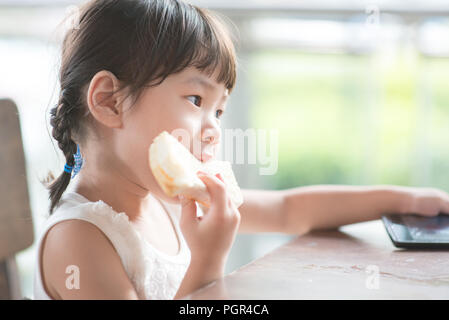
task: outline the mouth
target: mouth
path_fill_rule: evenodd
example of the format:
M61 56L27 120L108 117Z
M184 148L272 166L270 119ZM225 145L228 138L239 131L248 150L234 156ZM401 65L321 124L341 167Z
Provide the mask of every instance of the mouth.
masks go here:
M204 163L214 159L216 155L216 146L214 145L206 145L205 147L204 145L201 151L201 152L191 152L196 159L201 162Z
M206 162L210 160L214 157L214 154L211 152L204 151L201 153L201 157L200 161L202 162Z
M194 155L197 160L204 163L205 162L206 162L212 159L213 157L214 159L214 155L210 153L206 152L202 152L199 156L195 155Z

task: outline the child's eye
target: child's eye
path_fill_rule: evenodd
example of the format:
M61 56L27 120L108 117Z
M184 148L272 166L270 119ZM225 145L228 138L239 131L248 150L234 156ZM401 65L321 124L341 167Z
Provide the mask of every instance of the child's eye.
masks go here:
M191 95L193 96L188 96L187 99L188 99L195 105L199 107L200 105L201 107L201 103L202 99L200 96L196 95Z
M219 109L216 111L216 117L219 118L222 116L223 112L223 110Z

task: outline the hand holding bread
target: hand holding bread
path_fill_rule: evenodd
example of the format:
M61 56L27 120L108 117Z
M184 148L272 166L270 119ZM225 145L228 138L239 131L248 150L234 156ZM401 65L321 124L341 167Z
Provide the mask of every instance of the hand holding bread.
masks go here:
M180 227L191 252L191 265L199 266L203 270L209 270L218 271L222 274L224 270L225 262L235 237L240 221L240 214L237 208L243 203L243 198L232 171L229 162L219 161L210 161L203 163L194 157L187 148L178 141L175 137L164 131L154 139L149 151L150 165L153 175L164 192L171 197L178 196L181 200L181 210ZM197 208L195 201L207 208L207 214L197 218Z
M168 196L173 197L181 195L189 199L193 199L205 207L209 207L211 202L210 195L203 181L197 177L197 172L200 171L214 175L220 173L226 186L226 190L235 207L238 208L243 202L243 198L239 187L234 176L230 163L226 161L213 160L203 163L194 157L175 137L164 131L155 138L149 150L150 166L154 176L161 188Z

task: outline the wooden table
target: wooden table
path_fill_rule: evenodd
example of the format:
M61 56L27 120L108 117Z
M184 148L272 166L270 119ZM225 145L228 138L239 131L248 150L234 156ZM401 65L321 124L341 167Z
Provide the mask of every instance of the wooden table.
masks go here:
M449 250L406 250L396 248L391 242L380 220L343 226L339 230L314 232L298 237L260 258L248 264L186 297L186 299L204 299L208 300L221 299L381 299L449 299Z

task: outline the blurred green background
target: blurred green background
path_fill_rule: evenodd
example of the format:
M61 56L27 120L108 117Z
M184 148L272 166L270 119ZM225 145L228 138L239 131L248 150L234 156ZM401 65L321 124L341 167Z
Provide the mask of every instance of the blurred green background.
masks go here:
M271 50L258 53L252 56L250 68L250 78L254 101L250 116L251 126L258 128L276 128L279 132L279 165L277 175L263 177L264 187L279 189L312 184L387 184L432 186L449 190L449 93L447 82L449 71L449 60L421 56L412 49L403 49L391 54L387 53L370 56L339 54L310 54L286 50Z

